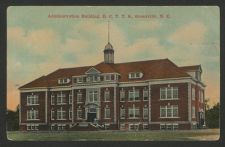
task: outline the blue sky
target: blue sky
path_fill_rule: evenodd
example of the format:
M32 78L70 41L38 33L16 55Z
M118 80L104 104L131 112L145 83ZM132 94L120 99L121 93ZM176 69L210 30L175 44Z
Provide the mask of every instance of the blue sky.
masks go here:
M176 6L132 7L66 7L26 6L10 6L7 12L7 81L8 107L14 110L19 101L19 96L18 85L21 86L34 79L47 74L59 68L80 66L87 65L95 65L103 60L103 51L104 47L107 43L107 21L110 20L110 41L115 50L115 62L124 62L168 58L179 66L201 64L203 69L203 82L207 85L206 92L206 98L210 98L210 104L218 102L220 94L219 88L220 82L220 51L219 8L215 6ZM108 16L123 15L129 15L133 16L138 15L153 15L158 18L92 18L47 18L51 14L70 15L100 15L104 14ZM170 18L160 18L159 15L168 16Z

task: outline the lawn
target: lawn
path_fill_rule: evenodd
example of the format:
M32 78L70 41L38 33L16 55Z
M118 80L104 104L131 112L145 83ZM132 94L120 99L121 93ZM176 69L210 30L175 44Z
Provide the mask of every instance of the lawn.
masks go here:
M114 141L112 140L119 141L165 141L176 140L180 141L185 140L183 141L191 140L189 141L196 140L208 140L206 141L214 140L218 140L219 138L219 129L206 129L202 130L193 130L165 131L138 131L140 132L130 131L75 131L53 132L27 132L11 131L7 132L8 138L9 140L20 141L94 141Z

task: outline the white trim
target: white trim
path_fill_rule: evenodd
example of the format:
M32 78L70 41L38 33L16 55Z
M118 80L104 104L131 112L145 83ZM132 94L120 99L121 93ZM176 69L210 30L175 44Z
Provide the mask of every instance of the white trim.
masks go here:
M89 72L89 71L94 69L96 72L96 73L100 74L101 72L95 68L93 67L89 68L85 73L86 74L92 74L87 72Z
M74 90L72 90L72 123L74 123Z
M21 94L20 92L20 96L19 107L19 125L21 122Z
M21 123L18 125L24 125L31 124L31 122L26 122L28 123ZM37 122L33 123L32 121L33 124L46 125L48 123L35 123Z
M136 83L136 81L132 81L134 82L124 83L120 82L119 85L119 87L130 87L143 86L148 86L148 83L144 82Z
M36 87L38 88L27 88L19 89L21 93L32 92L44 92L48 89L46 88L42 88Z
M54 87L54 90L53 88L49 91L70 91L71 89L71 87L61 87L57 88L59 87Z
M113 82L114 83L108 84L106 83L105 85L101 84L96 84L98 83L94 84L94 83L86 85L82 85L76 86L76 84L73 88L72 86L72 89L88 89L97 88L112 87L117 86L117 83Z
M189 81L188 86L188 120L190 123L192 119L191 118L191 84Z
M46 89L45 100L45 120L46 124L48 121L47 117L48 119L47 112L48 114L47 108L47 104L48 100L47 102L48 95L47 91L48 92Z
M188 121L159 121L157 122L150 122L150 124L163 124L168 123L181 124L190 124L190 122Z
M148 106L149 110L149 124L151 121L151 86L150 81L148 85L149 95L149 102L148 100L149 104Z
M113 108L114 112L114 122L115 124L117 119L116 110L116 85L114 88L114 110Z

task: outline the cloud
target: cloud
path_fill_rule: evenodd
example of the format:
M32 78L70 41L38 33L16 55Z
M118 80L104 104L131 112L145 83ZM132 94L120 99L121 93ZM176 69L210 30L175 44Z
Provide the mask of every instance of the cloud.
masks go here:
M136 22L135 25L132 25L132 28L136 29L137 31L140 30L145 31L149 31L154 30L160 28L162 24L158 21L138 21L140 22Z
M25 49L28 51L33 52L37 54L42 54L40 55L46 54L46 50L47 52L49 48L53 48L57 46L58 44L56 43L60 40L58 40L56 32L54 31L50 28L45 28L29 31L25 31L25 29L21 27L8 27L7 31L7 39L8 43L19 45L20 49Z
M206 26L203 24L199 22L192 22L186 25L182 26L175 31L168 39L174 43L189 44L201 44L204 39L204 35L207 30Z

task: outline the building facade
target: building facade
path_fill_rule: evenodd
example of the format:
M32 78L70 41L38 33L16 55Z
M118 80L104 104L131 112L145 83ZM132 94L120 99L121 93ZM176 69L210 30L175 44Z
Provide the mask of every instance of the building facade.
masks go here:
M164 59L121 63L114 63L114 48L109 42L105 47L104 52L104 61L96 65L72 68L59 69L45 76L43 76L19 88L20 92L20 114L19 120L20 130L89 130L109 129L114 130L165 130L192 129L203 126L205 122L204 94L205 86L201 79L202 70L200 65L179 67L168 59Z

